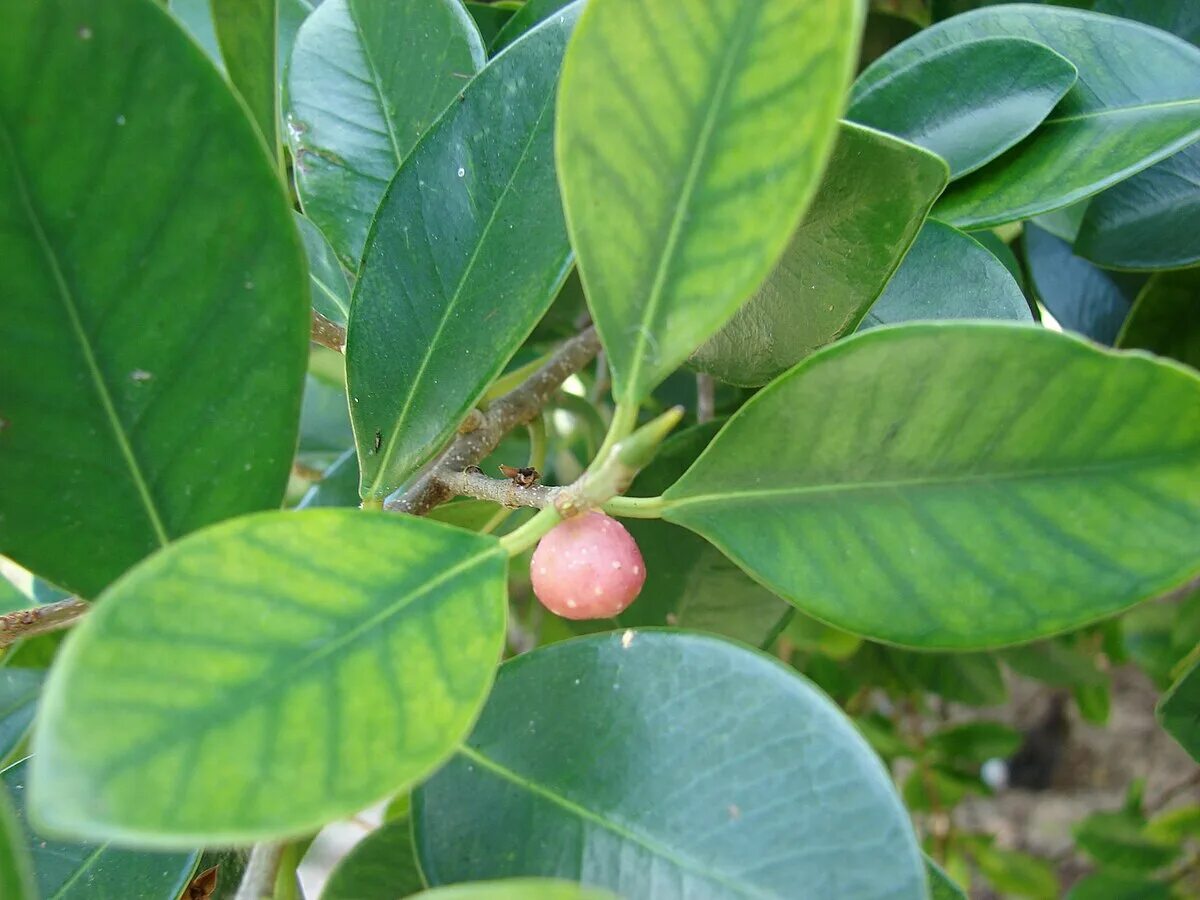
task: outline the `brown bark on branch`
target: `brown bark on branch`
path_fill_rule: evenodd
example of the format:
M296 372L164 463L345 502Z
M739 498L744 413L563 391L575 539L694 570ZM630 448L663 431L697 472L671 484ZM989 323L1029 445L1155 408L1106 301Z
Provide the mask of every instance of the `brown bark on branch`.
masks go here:
M0 648L6 647L23 638L64 628L70 625L87 611L89 604L76 598L71 598L62 601L0 615Z

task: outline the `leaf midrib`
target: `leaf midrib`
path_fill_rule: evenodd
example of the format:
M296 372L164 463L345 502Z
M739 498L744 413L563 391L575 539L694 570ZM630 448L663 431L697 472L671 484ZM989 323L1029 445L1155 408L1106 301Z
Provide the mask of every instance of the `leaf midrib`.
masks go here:
M1172 101L1160 101L1122 106L1107 106L1100 109L1074 115L1046 118L1041 126L1061 124L1065 124L1127 113L1132 113L1184 107L1195 107L1200 108L1200 98Z
M533 781L499 763L465 743L458 749L458 753L501 778L542 798L578 817L599 826L625 840L638 845L652 854L668 861L680 868L694 873L719 884L744 897L757 898L761 900L778 900L778 895L758 890L730 881L726 875L707 868L697 861L678 855L656 841L636 833L621 825L603 817L546 786Z
M954 475L808 485L715 493L671 498L669 489L664 496L666 510L695 505L736 502L747 500L836 494L919 487L937 487L1052 478L1073 478L1132 470L1155 469L1177 462L1196 460L1195 451L1182 452L1143 457L1133 460L1119 460L1109 463L1057 469L1034 469L989 473L970 473Z
M389 113L390 108L384 95L380 75L372 56L365 34L357 18L352 0L346 0L346 7L347 13L354 25L356 35L366 63L371 75L371 84L375 91L379 104L380 112L385 123L397 166L404 160L395 131L394 124Z
M0 140L12 165L13 179L36 241L50 270L69 322L71 331L80 346L87 370L122 457L125 462L159 546L166 546L170 540L163 522L160 517L148 484L129 439L119 418L112 398L57 256L48 238L34 202L24 170L15 148L6 122L0 119Z
M642 319L643 327L638 328L629 376L624 386L625 403L637 400L638 386L646 353L648 325L656 320L667 275L672 266L676 249L700 174L701 167L707 158L710 143L718 114L723 110L735 63L740 60L761 10L761 4L755 4L751 14L737 15L741 26L727 44L725 58L709 98L709 104L700 128L686 175L681 187L657 266Z
M538 135L547 110L551 108L555 92L551 90L547 94L537 118L529 132L528 138L506 183L495 203L473 249L472 253L428 343L401 410L384 446L376 476L372 483L370 492L372 496L379 494L396 450L400 434L406 422L417 393L416 387L422 383L425 373L433 359L438 355L435 351L458 303L476 264L483 246L489 237L498 215L527 159L530 149Z

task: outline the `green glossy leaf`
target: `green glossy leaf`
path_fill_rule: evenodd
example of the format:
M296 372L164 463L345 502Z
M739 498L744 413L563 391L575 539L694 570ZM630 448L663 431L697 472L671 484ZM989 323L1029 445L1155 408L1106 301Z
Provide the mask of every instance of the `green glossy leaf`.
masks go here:
M1024 230L1023 248L1032 286L1037 298L1063 328L1080 333L1101 343L1110 345L1115 341L1136 297L1146 283L1145 275L1109 272L1074 254L1066 241L1032 224L1027 224Z
M31 861L24 833L13 809L6 787L0 783L0 896L8 900L37 900L36 885Z
M624 524L640 547L646 565L646 581L636 602L615 620L623 627L669 625L724 635L757 647L773 632L789 606L749 578L707 541L679 527L661 520L626 520ZM658 496L682 475L720 428L718 423L707 423L674 434L663 443L654 461L638 475L627 493L632 496ZM611 619L596 624L612 628Z
M489 50L492 54L496 54L539 23L570 4L573 0L527 0L506 22L494 39L488 42Z
M1147 831L1144 816L1127 811L1091 813L1072 828L1076 844L1094 859L1106 867L1126 872L1149 873L1166 866L1178 857L1182 849L1179 842L1156 836Z
M1166 690L1173 682L1171 674L1193 648L1200 644L1200 590L1196 590L1178 603L1164 602L1142 605L1121 618L1121 633L1123 649L1130 659L1152 679L1159 690Z
M276 42L279 0L210 0L213 21L223 61L230 81L246 104L272 155L279 154L279 124L280 120L279 97L276 81L278 71Z
M1025 278L1020 263L1011 247L993 231L984 231L971 232L970 236L981 244L1007 268L1019 286L1023 286Z
M48 900L175 900L189 882L199 856L198 852L168 853L117 848L107 843L72 843L46 836L31 826L26 805L28 801L30 760L24 760L0 772L0 781L9 791L33 864L38 895Z
M152 846L243 843L267 836L305 833L401 790L436 767L468 730L486 695L504 640L506 556L495 539L414 518L329 509L261 514L228 522L174 544L119 580L72 633L45 688L34 744L33 801L40 821L64 833L137 841Z
M288 137L295 163L296 185L306 215L322 230L341 260L353 271L357 270L374 214L394 173L419 139L484 64L485 54L476 26L457 0L325 0L305 21L297 34L287 74Z
M772 274L722 328L690 357L689 364L726 382L744 386L762 385L823 345L854 329L888 282L916 236L934 200L948 182L946 164L926 150L853 123L842 123L832 156L811 205Z
M1200 8L1190 0L1095 0L1093 7L1096 12L1114 15L1139 21L1179 36L1195 44L1200 44Z
M953 44L923 57L917 57L861 90L854 90L846 118L908 140L940 155L949 165L953 179L980 168L1033 132L1078 79L1076 69L1066 58L1042 44L1021 38L993 37Z
M351 292L349 281L331 246L319 229L308 219L296 212L295 217L307 254L311 290L312 308L332 322L345 326L348 320Z
M1004 662L1017 673L1053 686L1068 688L1082 687L1096 687L1106 683L1107 677L1097 668L1093 658L1078 648L1065 643L1065 639L1056 639L1007 649L1000 655Z
M36 669L6 667L0 668L0 766L7 761L27 735L33 720L44 676L43 671Z
M0 552L76 593L92 596L129 566L175 537L232 515L280 505L290 468L309 329L303 258L280 182L245 112L198 48L161 7L149 0L21 0L7 5L0 43L0 257L13 262L0 273L7 347L0 357ZM79 103L80 85L87 85L88 103ZM164 118L187 124L164 129Z
M169 0L168 6L171 12L185 29L200 46L211 61L224 72L224 66L213 21L210 0Z
M1156 715L1165 730L1173 736L1196 761L1200 762L1200 661L1193 664L1163 696L1156 707Z
M832 146L861 27L862 5L854 0L713 0L703 6L647 0L593 0L584 13L563 67L556 148L568 225L593 318L607 350L617 400L631 406L641 400L728 319L773 269L814 192Z
M513 16L515 11L520 9L520 5L512 6L502 3L476 2L472 0L466 0L463 5L472 17L479 31L482 42L486 46L490 46L506 22Z
M365 837L344 856L333 870L321 894L321 900L393 900L421 892L425 887L416 858L411 831L411 821L407 812L384 823Z
M998 706L1007 702L1008 696L1003 673L993 653L941 653L915 652L873 643L865 643L853 663L867 681L878 683L900 693L927 692L954 702L977 707Z
M989 37L1019 37L1042 43L1069 60L1079 72L1078 82L1031 136L983 168L951 186L935 210L938 216L959 227L978 228L1017 220L1062 207L1096 193L1178 151L1200 137L1200 51L1173 36L1131 21L1052 6L1006 5L969 12L926 29L869 67L855 84L855 96L913 64L966 41Z
M525 875L567 878L602 887L631 898L795 896L797 884L811 897L924 898L926 877L910 823L880 762L839 709L807 681L771 658L715 638L682 632L630 630L553 644L505 663L476 729L456 756L414 794L415 833L422 868L431 884Z
M1075 883L1066 895L1065 900L1171 900L1172 894L1169 887L1165 884L1115 873L1101 871L1087 876Z
M1010 727L999 722L987 721L974 721L941 729L928 736L925 746L947 758L976 763L981 763L991 758L1007 758L1017 751L1023 741L1021 733Z
M1029 221L1053 235L1073 245L1077 236L1091 198L1034 217Z
M314 374L309 374L305 381L305 389L301 413L298 455L302 461L314 465L329 464L354 444L354 438L350 422L345 390L339 385L333 384Z
M930 900L967 900L966 895L941 867L926 855L924 859L930 888L929 895Z
M236 893L248 865L250 849L222 849L205 851L196 867L194 880L213 868L217 869L215 886L210 897L197 898L197 900L237 900ZM180 900L193 900L185 894Z
M361 500L358 493L359 473L356 449L350 449L337 458L324 472L321 479L308 489L297 505L297 509L325 507L359 507Z
M1032 322L1032 313L1020 287L1006 266L973 237L931 218L922 227L911 249L879 298L868 311L859 328L863 330L882 325L921 320L965 319L991 319Z
M578 7L560 12L488 65L413 150L389 187L374 224L354 295L346 346L348 386L362 472L361 493L366 498L384 498L439 451L551 305L570 269L570 252L553 165L554 94L563 53L578 14Z
M1022 642L1085 624L1176 588L1198 574L1195 548L1200 540L1200 379L1184 368L1137 354L1118 354L1046 329L995 323L933 323L875 330L838 343L803 362L745 404L681 480L666 492L665 518L701 533L767 587L813 616L853 632L922 648L962 649Z
M416 896L421 900L616 900L615 895L603 890L569 882L550 879L506 879L497 881L456 885L430 890Z
M1179 272L1159 274L1153 277L1139 295L1116 340L1117 347L1144 349L1179 361L1200 370L1200 269Z
M1179 269L1200 262L1200 145L1193 145L1093 198L1086 211L1075 245L1075 253L1100 265L1125 270Z

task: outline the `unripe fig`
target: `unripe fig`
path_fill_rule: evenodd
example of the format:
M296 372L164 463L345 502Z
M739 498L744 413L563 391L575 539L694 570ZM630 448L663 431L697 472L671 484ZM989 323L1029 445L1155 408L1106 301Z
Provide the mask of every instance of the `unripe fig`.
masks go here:
M602 513L593 511L563 521L542 537L531 559L531 580L535 595L551 611L562 617L576 620L614 617L628 607L638 595L645 580L645 567L638 545L622 524Z

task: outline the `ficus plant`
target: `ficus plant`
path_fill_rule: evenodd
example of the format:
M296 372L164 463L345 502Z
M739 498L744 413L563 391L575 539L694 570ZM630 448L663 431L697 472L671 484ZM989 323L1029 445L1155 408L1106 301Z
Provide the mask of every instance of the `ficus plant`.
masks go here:
M834 0L170 0L8 0L0 11L0 550L6 557L0 595L0 896L7 898L298 898L297 865L320 828L374 806L383 820L331 873L325 900L389 898L956 897L980 878L1016 895L1053 896L1059 886L1044 864L944 824L986 759L1012 754L1020 736L999 722L922 726L930 696L974 706L1003 701L1002 665L1069 690L1084 716L1106 716L1105 660L1133 659L1162 686L1161 723L1194 756L1200 755L1197 602L1200 535L1200 277L1200 23L1189 0L1040 4ZM1133 883L1167 895L1186 883L1198 815L1147 810L1136 785L1125 808L1080 823L1079 846L1101 863L1086 897Z

